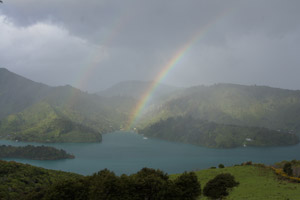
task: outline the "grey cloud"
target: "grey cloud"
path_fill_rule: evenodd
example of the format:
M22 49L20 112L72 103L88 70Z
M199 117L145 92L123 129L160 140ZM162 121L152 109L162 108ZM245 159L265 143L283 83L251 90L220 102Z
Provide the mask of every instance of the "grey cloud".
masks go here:
M21 51L24 46L31 46L25 42L20 49L20 44L14 45L5 50L0 48L2 64L33 79L52 84L74 84L78 87L84 87L76 84L84 71L88 68L93 70L85 89L95 91L106 87L119 81L132 79L147 80L153 79L159 71L178 49L183 45L200 29L207 29L204 33L168 75L165 80L170 84L182 85L186 86L198 84L210 84L218 82L230 82L248 84L258 84L297 89L299 84L296 74L300 72L299 67L300 59L297 54L299 50L300 26L298 22L300 2L296 0L283 1L279 0L227 0L190 0L186 1L178 0L155 0L151 1L141 0L88 0L84 1L74 0L26 0L11 0L6 2L0 8L0 14L8 17L16 28L24 28L33 27L37 24L50 24L66 32L65 39L41 37L47 42L47 50L34 49ZM101 59L95 63L90 63L94 56L98 58L101 53L106 59ZM31 36L29 42L36 43L41 36L35 37ZM70 78L64 78L63 74L69 71ZM84 45L74 42L83 41ZM104 49L99 52L99 46ZM62 73L55 75L57 71Z

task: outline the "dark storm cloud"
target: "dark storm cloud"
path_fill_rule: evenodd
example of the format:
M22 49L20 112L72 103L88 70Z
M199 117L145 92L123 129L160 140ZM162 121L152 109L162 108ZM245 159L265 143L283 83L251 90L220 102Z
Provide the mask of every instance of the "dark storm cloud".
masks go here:
M4 48L0 47L2 64L33 79L54 85L59 84L74 84L79 87L77 80L83 78L86 69L94 69L86 86L89 90L98 90L122 80L138 79L152 80L155 75L180 47L188 41L196 32L209 25L205 32L169 74L165 81L171 84L181 85L210 84L217 82L230 82L248 84L261 84L287 88L298 88L299 83L295 74L300 74L299 59L297 55L299 51L300 26L298 22L300 2L296 0L254 0L250 1L230 0L226 1L220 0L171 0L150 1L132 0L105 1L93 0L80 1L74 0L43 0L11 0L4 3L1 7L0 13L3 17L0 36L5 35L1 30L10 31L16 37L0 37L0 44L10 41L9 47ZM70 71L68 78L58 75ZM45 29L38 27L43 25L49 28ZM16 41L21 41L22 49ZM90 63L96 58L97 62ZM25 48L27 44L32 48Z
M28 25L40 21L51 20L58 24L62 24L73 33L92 40L99 43L106 42L101 39L108 37L118 28L117 35L112 42L118 45L125 44L129 46L138 45L142 45L143 49L147 45L165 43L169 42L174 43L174 39L181 41L192 34L221 12L233 3L228 4L223 1L183 1L179 0L167 1L151 1L125 0L113 1L109 0L103 1L90 0L86 1L73 1L69 0L61 1L56 0L52 1L46 1L30 0L25 2L20 0L12 0L9 5L5 13L14 18L16 23L23 25ZM115 27L120 23L121 28Z

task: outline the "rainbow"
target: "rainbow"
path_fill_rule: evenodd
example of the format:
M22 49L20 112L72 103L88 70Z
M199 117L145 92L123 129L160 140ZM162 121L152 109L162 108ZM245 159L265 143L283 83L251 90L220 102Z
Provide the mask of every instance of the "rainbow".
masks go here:
M167 63L163 66L161 70L157 75L151 84L144 93L130 115L129 120L126 126L125 130L129 130L133 129L137 122L142 112L149 101L149 100L155 92L160 83L165 79L168 74L177 64L184 56L190 49L193 45L203 37L205 33L207 33L210 27L214 24L221 18L231 10L232 9L226 9L219 15L210 22L203 27L195 34L180 48L176 52Z

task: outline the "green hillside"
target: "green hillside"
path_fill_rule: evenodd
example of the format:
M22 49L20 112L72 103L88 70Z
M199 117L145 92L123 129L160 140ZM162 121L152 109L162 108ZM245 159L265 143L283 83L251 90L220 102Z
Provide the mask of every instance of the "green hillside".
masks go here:
M4 119L0 123L0 135L2 139L6 139L23 141L46 142L90 142L101 141L101 134L95 130L83 125L76 123L72 121L67 118L53 107L45 102L41 102L15 115L11 115Z
M158 105L146 113L142 118L139 126L144 127L161 119L166 119L170 117L188 115L192 116L196 118L223 124L231 124L245 126L263 127L290 133L300 133L300 91L287 90L261 86L248 86L229 84L218 84L211 86L198 86L186 89L176 96L160 105Z
M108 98L86 93L70 86L51 87L34 82L10 72L5 69L0 69L0 102L1 106L0 115L0 137L6 139L41 142L97 142L101 141L101 134L111 132L115 130L119 130L122 125L126 122L129 111L134 105L134 101L124 98L122 102L117 98L112 97Z
M298 183L289 182L285 180L280 180L278 176L269 168L258 166L247 165L243 166L238 166L214 169L210 169L198 171L195 172L201 185L202 190L207 182L212 179L217 175L223 173L231 173L240 184L229 192L229 196L225 200L237 200L241 199L254 200L288 200L286 199L295 200L300 200L300 184ZM209 199L201 195L198 199L204 200ZM170 178L175 178L179 175L174 175Z
M10 114L16 113L21 111L27 107L30 106L39 101L48 93L51 88L49 86L39 83L30 80L13 73L4 68L0 68L0 119Z
M6 139L42 142L96 142L101 141L101 134L115 131L127 125L128 117L145 91L151 84L151 82L129 81L118 84L98 94L90 94L69 86L51 87L32 81L1 68L0 69L0 137ZM246 138L255 136L256 140L251 143L257 146L293 144L297 142L293 135L300 133L300 91L285 90L260 86L247 86L228 84L219 84L207 87L201 86L178 90L174 87L162 85L158 88L151 102L151 106L144 111L137 127L142 129L163 119L181 116L191 116L196 119L212 122L219 124L225 124L214 129L212 137L204 139L206 143L200 145L224 147L240 146ZM187 142L193 138L194 131L189 131L188 136L183 136L184 130L179 134L174 130L172 135L166 129L171 127L165 126L163 131L151 134L152 136L175 141ZM225 126L226 124L246 127L262 127L277 131L275 132L257 128L240 128L232 126ZM196 129L194 125L190 124L191 129ZM177 134L176 138L169 137ZM252 136L249 132L256 133ZM280 137L283 142L278 142ZM239 137L235 138L238 132Z
M168 118L168 119L157 122L139 131L143 135L171 141L182 142L209 147L224 148L229 148L247 145L248 146L269 146L292 145L297 144L299 141L298 137L294 134L280 132L264 128L252 127L245 127L233 125L218 124L213 122L209 122L204 120L194 119L194 118L185 116L185 117Z
M115 130L119 130L121 124L125 122L127 119L128 110L123 109L123 105L117 105L118 102L113 99L104 97L100 97L96 95L88 94L70 86L64 86L55 88L48 94L44 101L45 101L58 111L62 115L66 116L70 120L84 125L94 129L102 133L111 132Z

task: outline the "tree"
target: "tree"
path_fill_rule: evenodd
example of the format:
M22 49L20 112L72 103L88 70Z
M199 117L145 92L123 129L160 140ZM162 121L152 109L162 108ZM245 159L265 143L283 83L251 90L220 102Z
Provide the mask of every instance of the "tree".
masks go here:
M84 180L82 179L80 180L68 180L59 182L53 185L50 190L46 191L45 194L44 198L41 199L50 200L54 199L57 200L83 200L88 199L88 188Z
M225 166L223 164L219 164L218 168L219 167L220 168L224 168Z
M91 177L90 182L89 195L89 199L94 200L105 200L109 199L113 200L117 199L121 199L121 193L120 188L121 190L120 183L120 179L112 172L106 169L104 169Z
M144 168L141 170L135 175L133 177L134 184L136 189L135 194L139 197L138 199L152 200L157 199L163 199L161 197L166 189L168 180L168 175L159 170L156 170L148 168Z
M175 180L175 184L178 189L179 189L181 200L192 200L197 199L198 196L201 195L201 186L195 173L193 172L188 172L190 173L185 172Z
M204 195L210 198L215 199L224 197L228 195L228 191L227 190L236 186L240 183L236 182L234 176L228 173L223 173L225 174L220 174L216 176L216 177L209 181L207 183L205 186L203 191Z
M292 176L293 175L293 171L292 166L290 162L288 162L284 164L283 170L287 175Z

